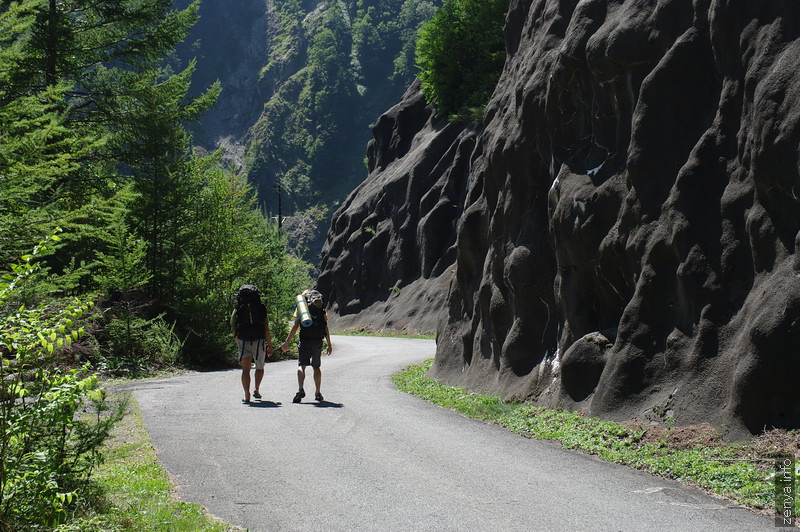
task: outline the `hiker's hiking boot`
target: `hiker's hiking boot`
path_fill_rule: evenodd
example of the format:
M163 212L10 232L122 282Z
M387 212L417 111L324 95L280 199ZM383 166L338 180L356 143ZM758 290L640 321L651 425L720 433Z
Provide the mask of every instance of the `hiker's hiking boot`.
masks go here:
M321 393L317 392L316 394L315 392L315 400L319 402L323 401L323 397Z
M305 397L305 393L304 390L300 389L296 394L293 399L293 403L300 403L301 399Z

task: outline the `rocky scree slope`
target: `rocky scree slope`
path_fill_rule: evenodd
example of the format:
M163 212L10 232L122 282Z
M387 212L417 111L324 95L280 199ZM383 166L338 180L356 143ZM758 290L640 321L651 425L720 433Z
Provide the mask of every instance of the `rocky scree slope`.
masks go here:
M795 392L800 366L800 158L800 3L788 0L765 3L740 0L512 0L506 22L507 63L480 128L466 128L436 123L413 91L378 122L370 149L370 175L335 215L329 235L320 287L334 298L334 315L368 323L396 297L409 324L438 319L437 354L432 374L446 383L619 420L675 420L680 424L708 422L736 438L771 427L800 428L800 405Z

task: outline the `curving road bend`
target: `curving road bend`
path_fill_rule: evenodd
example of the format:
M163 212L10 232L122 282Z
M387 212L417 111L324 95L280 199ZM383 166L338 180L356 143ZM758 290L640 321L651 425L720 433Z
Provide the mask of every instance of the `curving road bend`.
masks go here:
M255 531L421 531L732 530L774 530L772 520L678 484L578 453L563 450L556 444L525 439L496 426L469 419L396 390L389 376L403 367L434 356L435 342L426 340L334 336L334 355L323 358L323 404L314 403L310 392L300 405L291 402L296 386L296 361L268 363L262 388L263 404L241 405L240 371L198 373L136 384L132 387L160 460L176 484L179 498L202 505L226 522ZM314 392L309 371L305 390Z

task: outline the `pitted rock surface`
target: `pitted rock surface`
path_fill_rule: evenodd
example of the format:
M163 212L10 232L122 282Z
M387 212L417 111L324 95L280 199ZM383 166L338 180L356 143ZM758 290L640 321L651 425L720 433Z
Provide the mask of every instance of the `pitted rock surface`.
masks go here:
M463 207L467 172L473 158L476 141L476 128L434 119L432 107L426 106L416 81L406 93L401 102L379 118L373 129L374 140L368 146L369 177L352 193L334 214L326 242L317 286L332 304L330 309L332 327L344 328L363 325L379 328L404 329L425 332L436 330L438 316L432 309L443 308L455 255L455 226Z
M375 319L375 311L413 282L417 293L449 281L449 290L435 290L407 323L439 319L434 377L453 385L585 411L608 419L654 421L673 416L678 424L708 422L736 438L771 427L800 428L800 407L795 386L800 370L800 121L800 3L789 0L754 2L743 0L511 0L506 29L507 63L480 127L464 128L416 118L417 128L397 118L423 106L413 86L402 103L380 119L370 151L371 174L336 215L329 237L320 285L335 297L335 310L354 321Z

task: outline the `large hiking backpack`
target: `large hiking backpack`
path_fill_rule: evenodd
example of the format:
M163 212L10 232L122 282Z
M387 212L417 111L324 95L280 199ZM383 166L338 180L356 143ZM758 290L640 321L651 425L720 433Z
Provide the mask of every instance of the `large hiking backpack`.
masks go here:
M264 338L266 323L266 308L261 301L260 294L257 287L252 285L243 285L238 291L237 295L236 318L237 337L244 340L256 340Z
M309 308L309 313L313 321L312 324L306 327L300 327L300 339L321 339L325 337L325 328L326 324L325 319L325 310L312 304L308 306Z

